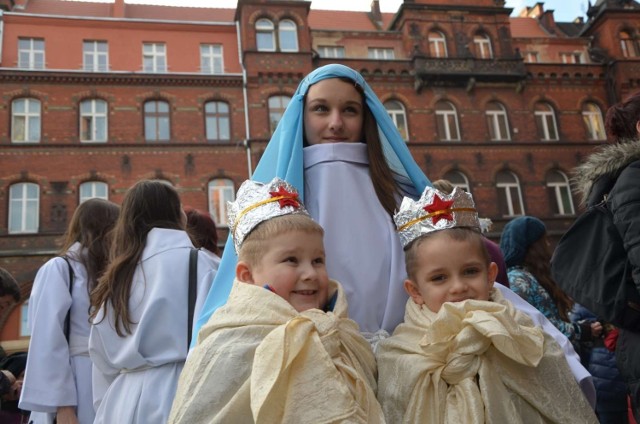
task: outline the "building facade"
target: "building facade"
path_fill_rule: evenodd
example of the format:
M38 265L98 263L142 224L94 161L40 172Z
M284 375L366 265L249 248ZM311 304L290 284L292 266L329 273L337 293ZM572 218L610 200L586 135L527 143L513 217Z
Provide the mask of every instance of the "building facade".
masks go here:
M580 210L569 189L570 170L605 140L604 117L608 107L638 89L640 58L640 5L634 1L598 0L589 8L587 21L557 22L541 2L513 17L501 0L405 0L396 13L381 13L378 0L373 0L369 12L311 10L311 2L296 0L240 0L236 9L173 7L126 4L123 0L107 3L73 2L58 0L0 0L0 266L12 272L21 285L25 302L38 267L56 253L62 235L76 206L86 198L103 197L119 203L128 187L142 178L162 179L177 188L185 205L210 211L218 223L221 241L226 238L225 202L250 175L303 75L320 66L338 61L361 72L380 97L420 166L432 180L446 178L472 192L482 216L492 218L494 239L507 220L523 213L543 218L554 236L559 236ZM28 339L27 301L0 316L0 339L7 348L23 347Z

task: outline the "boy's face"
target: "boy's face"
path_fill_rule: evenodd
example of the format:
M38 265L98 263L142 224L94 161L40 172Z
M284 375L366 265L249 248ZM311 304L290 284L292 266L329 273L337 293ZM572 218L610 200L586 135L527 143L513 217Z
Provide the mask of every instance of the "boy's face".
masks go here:
M489 300L490 292L497 273L497 265L493 262L488 266L477 240L456 240L447 235L445 231L439 231L421 242L417 249L417 259L415 277L415 281L407 279L404 284L406 290L415 303L426 306L430 311L437 312L445 302L457 302L469 299L484 300Z
M239 262L237 270L237 276L240 281L260 285L268 284L278 295L287 301L299 312L314 308L321 309L327 304L328 292L328 279L325 263L325 255L322 234L302 231L288 231L270 239L265 245L264 254L257 264L252 267L243 262Z

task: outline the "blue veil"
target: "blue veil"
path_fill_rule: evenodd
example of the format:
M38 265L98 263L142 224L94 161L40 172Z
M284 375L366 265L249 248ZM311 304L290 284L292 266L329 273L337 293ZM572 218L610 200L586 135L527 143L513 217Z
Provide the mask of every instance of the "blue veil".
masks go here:
M310 86L325 79L336 78L350 78L363 88L366 104L376 120L385 158L400 187L409 194L418 197L430 182L414 160L391 118L377 96L359 73L351 68L338 64L330 64L314 70L302 80L282 117L255 170L253 180L266 183L277 177L284 179L295 187L303 197L304 189L303 138L303 116L304 98ZM221 263L198 320L196 321L194 335L205 324L216 309L225 304L233 285L237 257L230 234L226 243ZM197 337L193 337L192 348L196 343Z

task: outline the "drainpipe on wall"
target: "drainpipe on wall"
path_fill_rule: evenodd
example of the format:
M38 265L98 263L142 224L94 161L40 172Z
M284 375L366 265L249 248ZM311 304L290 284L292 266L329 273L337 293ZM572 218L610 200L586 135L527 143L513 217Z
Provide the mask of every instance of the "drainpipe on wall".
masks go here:
M236 21L236 26L238 45L239 60L242 68L243 88L244 113L245 119L245 138L243 142L247 155L248 177L250 180L252 176L252 162L251 157L250 132L247 87L247 73L243 58L243 54L241 38L240 25L239 21Z

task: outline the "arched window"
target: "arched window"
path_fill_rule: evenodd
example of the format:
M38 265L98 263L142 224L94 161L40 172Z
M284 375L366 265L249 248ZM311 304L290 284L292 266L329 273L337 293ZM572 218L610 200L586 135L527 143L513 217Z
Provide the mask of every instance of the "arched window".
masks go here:
M41 103L38 99L32 98L21 98L13 100L12 105L12 117L11 138L12 142L20 143L24 142L33 143L39 143L41 135Z
M79 203L83 203L85 201L93 198L97 198L101 199L108 200L108 184L100 181L88 181L83 183L79 187Z
M389 100L384 103L384 106L392 120L396 126L402 137L405 141L408 140L408 129L405 109L401 102L394 100Z
M17 183L10 186L9 195L9 213L8 232L11 234L28 233L37 233L39 226L39 185L32 183Z
M436 122L439 139L443 141L460 141L460 134L457 110L453 104L447 101L439 101L435 107Z
M169 103L165 101L153 100L145 102L144 107L144 119L145 141L170 141L170 128Z
M470 186L469 181L466 175L460 171L456 170L451 170L444 175L444 179L448 180L454 187L458 187L465 190L465 191L470 192Z
M544 141L554 141L559 139L555 113L554 108L549 104L544 102L540 102L535 105L535 109L534 113L540 139Z
M473 41L475 49L475 54L477 58L482 59L489 59L493 58L493 53L492 49L491 40L489 36L485 33L480 32L474 35Z
M554 209L554 213L558 215L573 215L575 213L569 180L565 174L556 170L552 170L547 175L546 182L550 203Z
M588 102L583 105L582 113L583 119L587 132L589 140L602 140L606 139L606 136L603 119L601 110L597 104L590 102Z
M209 211L213 217L215 222L219 226L228 226L227 211L227 202L231 202L235 200L235 191L233 181L229 179L220 178L211 180L208 184L208 191Z
M226 142L230 140L230 111L229 106L226 102L214 101L205 103L205 121L206 139L209 141L221 141Z
M286 19L279 22L278 27L278 34L279 50L285 52L298 52L298 46L297 27L295 23L291 20Z
M108 126L107 115L107 102L100 99L88 99L90 100L85 100L80 103L80 140L84 142L107 142L107 130Z
M500 212L503 216L508 217L524 215L524 211L523 200L519 180L516 175L508 171L502 171L497 174L496 181L496 186L498 194L498 204Z
M272 135L283 115L285 110L289 103L291 99L289 96L278 95L269 97L268 102L269 117L270 131Z
M275 51L276 49L275 41L274 26L273 22L267 19L263 18L257 21L255 26L256 32L256 42L258 51Z
M627 58L632 58L638 56L638 52L636 42L629 31L621 31L619 34L620 43L623 56Z
M428 39L429 51L431 57L440 58L444 58L448 56L446 44L446 38L444 34L439 31L430 31L428 35Z
M500 102L491 102L487 104L486 115L491 141L510 140L510 133L506 109Z

